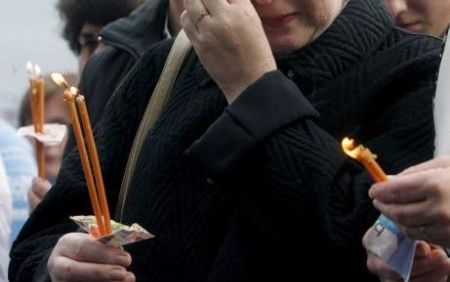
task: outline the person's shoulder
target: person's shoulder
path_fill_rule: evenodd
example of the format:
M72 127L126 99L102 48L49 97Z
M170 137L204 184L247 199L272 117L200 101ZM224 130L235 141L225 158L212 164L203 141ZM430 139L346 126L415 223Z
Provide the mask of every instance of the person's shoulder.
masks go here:
M149 79L154 75L159 76L165 64L167 58L173 45L175 38L170 38L159 42L147 48L133 68L128 77L136 77L136 74L143 74Z
M94 53L89 60L86 67L88 68L90 67L94 69L99 66L109 67L112 64L116 64L118 60L122 61L126 60L127 61L131 61L135 62L137 59L132 55L130 53L116 47L107 45L99 51Z
M27 149L30 147L27 141L21 137L17 136L16 134L16 130L12 125L5 121L0 119L0 146L12 145L26 147Z
M423 34L411 32L395 26L377 50L377 53L386 53L388 52L396 56L402 56L406 60L412 60L417 59L419 60L423 57L432 57L439 58L443 43L442 39L435 37Z
M371 61L370 66L377 66L379 70L383 70L386 77L392 79L395 77L398 81L403 81L399 78L406 78L410 81L416 79L416 82L425 81L430 83L434 83L441 59L441 55L443 43L441 39L427 35L410 32L400 28L395 27L387 36L383 42L378 47L370 59Z
M35 171L35 164L33 155L33 151L30 143L25 138L17 136L14 127L6 122L0 119L0 155L2 155L4 163L8 165L7 170L11 169L10 164L19 167L20 165L20 169L16 169L16 171L24 170L31 171ZM16 161L20 159L20 164Z
M117 72L122 72L126 69L129 69L137 61L132 55L117 48L111 46L107 46L102 50L95 53L88 61L83 71L83 74L80 83L82 89L86 87L89 88L90 83L95 83L95 81L103 80L105 76L109 75L113 75Z
M174 43L175 39L176 38L170 38L161 41L147 48L145 52L144 52L142 56L141 61L151 61L155 63L161 62L164 63Z
M0 134L1 132L3 136L3 133L10 133L15 132L14 128L9 123L4 120L0 119Z

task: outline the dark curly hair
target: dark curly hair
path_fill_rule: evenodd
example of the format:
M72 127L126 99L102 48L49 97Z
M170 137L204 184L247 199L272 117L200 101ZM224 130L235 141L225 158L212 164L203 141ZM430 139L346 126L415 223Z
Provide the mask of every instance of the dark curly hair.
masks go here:
M103 26L117 19L128 15L138 6L142 3L142 0L59 0L56 6L62 19L65 23L62 35L68 41L70 49L77 54L79 54L81 47L78 40L82 27L86 23Z

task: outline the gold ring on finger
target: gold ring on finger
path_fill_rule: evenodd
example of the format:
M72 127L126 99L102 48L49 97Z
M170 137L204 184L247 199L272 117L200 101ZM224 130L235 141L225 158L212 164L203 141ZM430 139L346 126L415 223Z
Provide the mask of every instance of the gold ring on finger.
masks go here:
M200 14L197 20L196 21L197 26L205 17L209 15L208 11L204 9L200 12Z

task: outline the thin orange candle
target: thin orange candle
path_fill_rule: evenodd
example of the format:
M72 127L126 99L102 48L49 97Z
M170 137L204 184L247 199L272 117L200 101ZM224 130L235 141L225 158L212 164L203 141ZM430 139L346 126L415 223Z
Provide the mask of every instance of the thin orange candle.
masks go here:
M106 233L104 226L103 218L100 206L95 184L93 175L85 142L84 141L81 126L75 104L74 98L77 93L72 90L65 90L64 95L65 100L68 106L73 129L75 137L79 151L83 169L85 176L91 203L97 222L101 235L105 235Z
M100 163L93 133L92 128L87 109L84 96L79 94L76 101L83 126L86 140L92 165L94 172L98 195L102 212L104 219L106 234L112 234L112 229L110 221L110 215L108 206Z
M361 145L355 146L354 140L346 137L342 141L341 145L344 152L350 157L362 163L375 182L382 182L388 179L386 175L382 169L376 161L376 155L372 153L369 149Z
M37 108L36 110L37 100L36 89L34 84L35 84L33 79L30 77L29 81L30 85L29 92L29 101L31 116L32 123L36 132L37 132L37 125L36 114Z
M75 97L78 93L78 90L73 87L71 89L61 74L52 74L52 79L59 85L65 88L64 94L64 98L68 106L69 112L74 134L79 152L88 190L91 203L99 230L101 236L107 235L105 224L95 182L86 145L84 141L83 134L75 102Z
M44 132L44 128L45 100L45 85L44 81L40 76L40 70L38 66L35 67L39 70L36 72L37 78L36 76L35 84L37 100L37 124L38 132L42 133Z
M41 71L38 65L33 65L29 62L27 65L27 69L29 73L30 85L30 107L32 120L34 127L36 133L43 133L44 129L44 115L45 99L44 82L40 75ZM44 144L36 139L36 152L38 167L38 174L40 178L45 179L45 159Z

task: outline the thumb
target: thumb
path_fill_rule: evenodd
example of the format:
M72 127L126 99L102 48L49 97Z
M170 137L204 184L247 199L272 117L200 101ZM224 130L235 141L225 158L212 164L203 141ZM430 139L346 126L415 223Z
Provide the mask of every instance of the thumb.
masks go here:
M423 241L419 241L416 246L415 255L415 257L424 257L428 255L431 251L431 246L427 243Z

